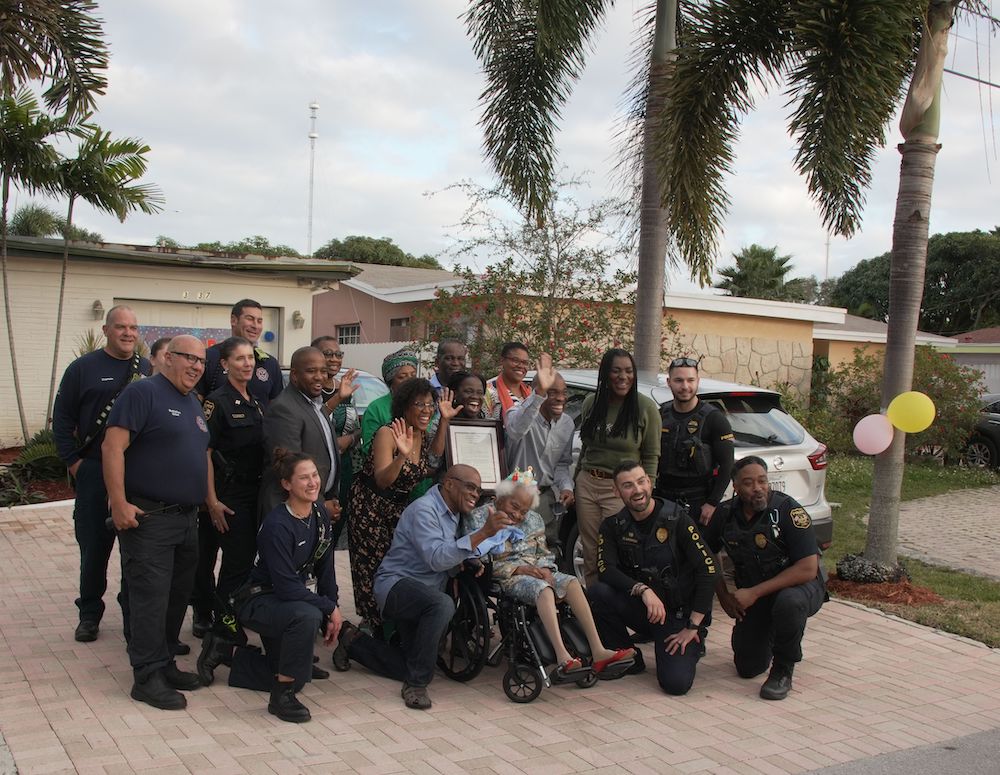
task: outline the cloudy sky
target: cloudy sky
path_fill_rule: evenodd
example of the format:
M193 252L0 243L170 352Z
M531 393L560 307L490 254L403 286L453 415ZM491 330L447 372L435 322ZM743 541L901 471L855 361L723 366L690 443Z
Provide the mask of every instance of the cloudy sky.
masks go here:
M390 237L407 252L438 254L466 204L458 194L424 195L467 177L489 186L494 181L482 158L478 98L483 83L460 17L467 4L464 0L287 0L99 0L112 55L109 92L100 101L96 121L116 135L141 136L152 148L147 180L159 185L167 199L164 212L156 216L132 215L124 224L79 205L77 222L111 241L146 244L165 234L185 244L216 240L231 241L255 234L306 251L309 160L309 102L320 103L316 149L313 248L350 234ZM729 254L755 241L792 255L796 274L825 275L826 236L802 181L793 171L782 96L778 93L762 99L744 124L736 167L727 184L733 204L726 224L720 266L731 262ZM935 186L932 233L998 226L998 92L946 74L941 142ZM570 173L589 173L593 198L613 194L614 132L620 120L621 95L629 80L628 61L638 0L620 0L609 15L565 113L557 146ZM851 240L831 240L829 269L831 276L889 249L898 173L898 131L894 123L875 168L861 233ZM965 24L952 35L948 67L995 82L1000 81L1000 66L992 61L985 27ZM693 288L684 276L669 279L676 291Z

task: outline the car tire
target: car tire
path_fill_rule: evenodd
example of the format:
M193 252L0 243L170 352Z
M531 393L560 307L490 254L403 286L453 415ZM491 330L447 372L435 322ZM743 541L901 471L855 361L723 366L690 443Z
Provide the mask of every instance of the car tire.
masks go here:
M990 439L980 436L976 436L968 444L963 455L963 460L969 467L990 468L1000 468L1000 459L998 455L997 445Z

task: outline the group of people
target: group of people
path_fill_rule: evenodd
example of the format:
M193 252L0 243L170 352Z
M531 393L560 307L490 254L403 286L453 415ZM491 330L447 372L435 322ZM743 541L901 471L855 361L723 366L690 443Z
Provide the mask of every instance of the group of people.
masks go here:
M734 462L734 438L724 412L698 398L699 361L680 357L670 363L668 381L674 399L660 407L638 390L635 362L626 350L611 349L601 358L596 391L581 402L578 428L582 447L574 463L573 440L577 425L566 411L570 393L547 353L532 360L524 344L509 341L500 351L498 374L490 379L467 369L467 345L451 338L439 343L431 380L420 378L418 355L405 349L386 356L381 372L390 392L369 405L360 420L353 404L356 372L342 369L344 354L331 336L294 351L286 388L276 359L258 347L264 318L260 303L244 298L231 309L231 337L210 347L186 334L154 343L149 361L138 354L138 322L131 308L116 305L106 316L106 347L76 359L64 374L52 417L57 446L76 482L75 531L81 554L78 641L93 641L99 634L109 557L117 534L121 548L123 626L134 677L132 698L166 710L186 707L184 692L213 683L219 665L228 665L230 685L270 692L268 711L287 722L308 721L311 713L296 695L306 681L329 676L312 655L317 634L333 649L333 668L347 671L353 661L402 682L402 699L409 708L427 709L438 648L455 610L445 583L459 566L487 559L504 593L535 607L553 648L561 677L591 671L607 679L643 672L646 664L637 643L652 641L659 685L673 695L690 690L710 623L713 594L735 622L732 641L737 672L747 678L771 670L760 696L780 700L788 694L807 619L826 597L809 515L789 497L769 490L765 461L751 456ZM479 470L460 463L446 467L449 424L466 420L493 421L503 435L509 477L486 499ZM586 587L558 568L560 522L574 508L582 542ZM332 554L346 525L357 623L341 615ZM588 640L590 655L574 654L561 637L556 604L566 602ZM203 639L196 672L181 671L174 658L191 651L179 638L189 604L194 635ZM729 590L716 555L724 547L735 568L736 590ZM257 632L263 649L250 643L244 631ZM731 480L735 497L721 501Z

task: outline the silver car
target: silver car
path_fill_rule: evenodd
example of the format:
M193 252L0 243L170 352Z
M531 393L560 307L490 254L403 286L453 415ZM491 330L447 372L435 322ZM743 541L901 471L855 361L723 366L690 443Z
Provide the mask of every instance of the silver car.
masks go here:
M726 413L734 432L736 459L755 454L767 462L771 488L787 493L802 505L812 518L820 548L826 550L832 543L831 509L824 492L827 462L827 447L811 436L800 423L782 409L779 394L767 389L702 378L698 393L700 400L711 403ZM579 428L581 405L587 396L596 392L597 370L561 370L569 394L566 409ZM563 562L565 571L580 574L581 550L574 511L569 510L559 530L563 547L572 548ZM665 375L660 373L656 382L639 375L638 390L660 405L673 398ZM574 460L580 450L579 433L574 438ZM725 497L733 495L730 484Z

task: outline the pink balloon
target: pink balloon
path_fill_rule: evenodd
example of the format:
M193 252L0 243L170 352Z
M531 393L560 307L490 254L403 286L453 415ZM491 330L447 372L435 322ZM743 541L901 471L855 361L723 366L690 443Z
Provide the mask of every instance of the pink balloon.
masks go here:
M876 455L885 451L890 445L893 439L894 429L887 417L881 414L872 414L861 419L856 425L853 431L853 438L855 445L860 452L867 455Z

